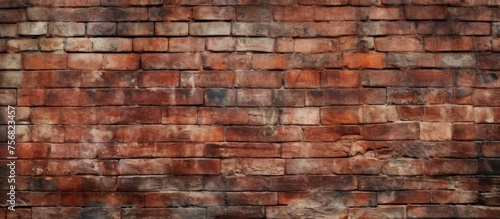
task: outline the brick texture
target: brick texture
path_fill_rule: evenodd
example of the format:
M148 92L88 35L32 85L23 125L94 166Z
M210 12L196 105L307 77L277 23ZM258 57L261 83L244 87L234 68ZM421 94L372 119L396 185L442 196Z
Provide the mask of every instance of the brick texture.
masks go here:
M5 195L9 190L8 118L7 106L16 106L16 211L10 211L5 200L0 203L0 218L349 218L499 218L500 208L500 0L104 0L0 0L0 183L0 191Z

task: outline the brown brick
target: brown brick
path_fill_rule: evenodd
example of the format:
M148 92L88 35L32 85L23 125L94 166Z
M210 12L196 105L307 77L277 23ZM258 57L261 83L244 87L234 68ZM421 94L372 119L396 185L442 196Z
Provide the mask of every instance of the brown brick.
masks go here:
M201 22L197 23L191 23L189 26L189 33L190 35L199 36L213 36L230 35L230 31L231 27L230 23L224 22Z
M169 44L169 43L168 39L164 38L134 38L133 41L133 50L136 52L166 52L168 48Z
M371 21L367 22L360 22L358 25L358 29L362 34L374 36L395 34L402 35L408 35L416 33L416 29L415 24L411 22L401 21Z
M321 87L358 87L360 83L360 73L359 71L347 70L323 70L325 71L321 71Z
M394 123L390 124L386 124L366 125L364 126L363 133L364 138L368 140L395 140L414 139L418 139L419 129L418 123Z
M216 159L172 159L172 168L173 174L183 175L190 174L220 174L221 169L220 164L220 160Z
M359 90L355 89L323 89L319 90L306 90L306 106L315 106L336 105L355 105L360 102L359 95Z
M197 110L196 108L186 107L168 107L163 110L162 109L162 114L161 123L164 124L197 124Z
M359 117L358 107L356 106L344 106L342 107L334 107L322 108L321 111L321 124L357 124L359 121L358 117Z
M285 72L285 76L284 80L285 84L285 87L290 88L315 88L319 87L320 81L320 73L319 71L311 70L289 70Z
M169 6L167 7L153 7L149 8L149 19L153 21L186 21L191 19L192 15L192 9L189 7L185 7Z
M356 7L316 7L313 11L314 20L339 20L343 21L348 20L360 20L361 15L361 11L360 8Z
M425 166L425 173L429 175L449 175L454 174L452 175L458 174L456 175L465 174L476 174L478 171L478 161L470 159L465 160L461 159L432 159L427 162Z
M430 218L434 217L441 218L453 218L455 215L455 207L453 206L445 206L447 205L441 206L423 205L419 205L417 206L410 206L409 205L407 215L408 213L408 217L415 218Z
M271 21L273 18L273 11L271 7L255 6L245 6L241 7L236 7L237 20L242 21Z
M378 195L378 203L381 204L401 204L406 203L417 204L421 204L430 203L431 195L428 191L421 191L415 190L417 191L399 191L383 192L379 192Z
M117 24L113 22L91 22L87 24L87 29L86 31L87 35L94 36L111 36L116 35L117 29Z

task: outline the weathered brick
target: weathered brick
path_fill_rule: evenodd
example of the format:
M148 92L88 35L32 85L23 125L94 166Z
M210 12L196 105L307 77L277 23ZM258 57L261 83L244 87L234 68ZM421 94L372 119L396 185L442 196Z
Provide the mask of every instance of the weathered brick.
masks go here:
M319 90L316 89L312 90L306 90L306 96L305 100L306 100L305 104L308 106L314 106L335 105L354 105L360 103L359 94L359 90L355 89L323 89Z
M252 58L252 64L253 68L258 69L284 69L286 65L286 60L284 55L278 54L254 54Z
M48 24L48 34L52 36L61 36L66 37L81 36L85 35L85 23L67 22L52 22Z
M171 38L169 39L168 50L170 52L200 52L205 50L205 39L201 38Z
M236 104L236 92L235 90L227 89L207 89L205 93L205 98L204 96L205 101L205 105L210 106L235 106Z
M193 7L193 17L191 17L195 20L214 20L218 21L223 20L233 20L235 17L235 9L232 7L219 7L203 6Z
M360 8L356 7L317 7L313 9L313 12L314 20L339 20L343 21L348 20L360 20L361 16L361 12ZM301 7L304 8L306 7Z
M300 127L294 126L266 127L248 127L240 126L242 127L233 126L226 128L226 139L229 141L245 141L268 142L296 141L302 140L302 130Z
M236 41L236 51L248 51L267 52L273 52L275 47L275 40L270 38L237 38Z
M415 190L417 191L401 191L379 192L378 195L378 203L381 204L402 204L406 203L417 204L421 204L430 203L431 195L428 191L421 191Z
M134 52L166 52L168 49L169 44L169 40L165 38L134 38L133 41L133 48Z
M91 38L92 46L92 51L97 52L131 52L132 50L132 39L122 38Z
M238 7L236 8L237 20L242 21L271 21L273 18L273 11L271 7L259 6L246 6L242 7Z
M363 34L372 36L389 35L393 34L402 35L410 35L416 33L416 29L415 24L411 22L401 21L370 21L368 22L360 22L358 25L358 30Z
M190 20L192 16L192 9L189 7L185 7L169 6L167 7L153 7L149 8L149 14L148 16L150 20L155 21L183 21Z
M129 22L121 22L117 24L117 35L124 36L152 36L154 33L154 24L153 22L141 23L133 22L135 23Z
M411 36L390 36L388 37L379 37L375 38L375 48L377 51L396 52L402 51L407 52L412 52L423 51L423 44L419 38ZM427 41L425 45L427 46Z
M203 55L203 61L202 59L204 69L223 70L246 70L251 68L252 60L252 55L241 54L219 53L210 53Z
M180 77L179 72L175 71L142 71L138 73L138 76L137 83L139 87L178 87L179 85Z
M18 26L15 24L0 24L0 37L13 37L17 36L18 32Z
M429 217L429 218L433 217L440 218L453 218L455 215L455 207L453 206L443 206L421 205L416 205L414 206L410 206L408 207L408 211L407 213L408 217L415 218Z
M419 135L419 127L418 123L393 123L391 124L385 124L365 125L363 131L363 135L365 139L370 140L395 140L414 139L418 139Z
M220 87L218 88L227 87L233 87L234 76L235 77L233 72L225 71L200 71L198 72L182 72L180 79L180 83L181 87Z
M139 60L140 56L136 54L104 54L103 57L103 68L106 70L135 70L139 69Z
M163 110L162 109L162 114L161 123L164 124L197 124L197 110L196 108L186 107L168 107Z
M0 69L11 70L21 69L21 60L22 58L21 54L0 54Z
M199 54L194 55L186 54L143 54L141 57L141 67L144 69L201 69L201 58Z
M189 33L190 35L201 36L209 36L226 35L230 35L231 24L226 22L199 22L197 23L191 23L189 26Z
M490 35L492 28L489 23L479 22L464 22L442 21L433 21L431 22L427 21L423 21L418 23L417 30L418 34L441 35L451 35L449 34L458 35Z
M237 22L232 24L232 34L236 36L268 36L269 34L269 24L267 23L243 22Z
M234 85L237 87L260 88L280 88L282 84L282 73L275 71L236 71L235 74L235 78ZM255 78L259 78L263 80L256 81Z
M116 35L117 31L117 24L113 22L89 22L88 24L87 22L87 27L86 34L90 36L112 36Z
M38 42L38 40L34 39L11 39L13 40L8 40L6 44L6 51L10 53L14 52L31 51L35 51L39 49Z
M343 66L346 66L351 69L366 68L373 68L377 69L384 68L386 65L386 55L381 53L344 53L342 58L343 60Z
M69 54L68 57L68 68L71 69L92 70L99 70L103 68L103 55L101 54Z
M67 66L67 55L65 54L48 54L36 53L32 53L30 54L24 54L23 57L23 68L26 69L30 70L45 69L65 69ZM13 56L16 57L18 56Z
M40 46L40 50L43 51L52 51L63 50L65 45L64 40L63 38L43 38L42 40L41 38L39 42Z
M347 139L351 138L359 138L361 135L361 131L359 126L325 126L321 127L304 127L304 139L307 141L319 142L323 141L328 142L332 142L337 141L343 137Z
M64 50L70 52L88 52L92 51L92 41L88 38L68 38L64 47Z
M405 9L405 15L406 19L411 20L443 20L447 18L447 7L443 6L407 6L403 9Z
M234 38L228 37L210 37L212 38L207 38L206 45L207 50L212 51L234 51L235 49L236 41Z
M288 124L309 125L315 125L319 124L320 118L319 113L319 109L315 108L305 108L301 109L291 108L284 108L286 109L282 109L282 114L280 118L280 124Z
M19 23L18 30L19 35L45 35L47 32L48 27L48 23L46 22L21 22L23 23Z

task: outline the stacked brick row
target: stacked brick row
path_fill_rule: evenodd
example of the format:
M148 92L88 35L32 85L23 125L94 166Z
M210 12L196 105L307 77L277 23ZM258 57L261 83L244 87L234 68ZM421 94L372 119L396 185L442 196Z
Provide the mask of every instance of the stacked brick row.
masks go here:
M6 209L7 203L1 203L0 217L13 218L385 218L496 218L500 211L500 1L493 0L111 0L0 0L0 133L7 133L7 105L16 106L17 158L16 174L17 206L15 213ZM1 149L1 190L4 195L8 190L7 150ZM7 135L1 134L2 148L7 145Z

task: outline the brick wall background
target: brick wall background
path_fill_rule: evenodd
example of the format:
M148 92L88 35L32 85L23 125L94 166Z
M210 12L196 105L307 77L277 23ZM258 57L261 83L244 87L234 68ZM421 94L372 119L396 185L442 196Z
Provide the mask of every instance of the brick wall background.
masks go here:
M17 207L15 212L6 210L7 204L1 200L0 217L13 218L377 218L496 218L500 213L500 0L66 0L0 0L0 132L6 133L7 105L17 106ZM8 193L6 135L1 134L1 186L2 200Z

